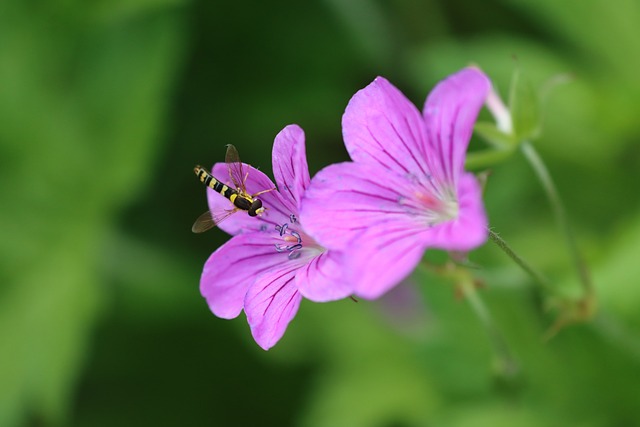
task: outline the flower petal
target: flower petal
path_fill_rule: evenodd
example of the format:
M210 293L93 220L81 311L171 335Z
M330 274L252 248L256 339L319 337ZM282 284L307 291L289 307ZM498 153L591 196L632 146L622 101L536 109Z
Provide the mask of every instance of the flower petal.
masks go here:
M377 163L402 175L429 176L425 153L427 141L426 129L423 118L417 108L396 88L384 78L378 76L373 82L353 96L347 107L342 120L344 143L352 159L357 162Z
M419 263L426 248L426 242L424 236L424 231L418 232L401 225L387 223L368 230L361 234L360 238L353 244L353 249L350 253L350 262L352 270L350 277L353 281L356 295L366 299L376 299L409 276Z
M367 164L346 162L327 167L314 176L303 198L300 217L306 232L322 245L330 249L343 249L351 245L352 239L364 230L389 221L404 223L409 227L414 221L400 201L413 193L413 183L375 164Z
M215 251L206 262L201 276L200 287L201 294L205 297L211 310L216 316L228 319L236 317L242 311L245 295L250 286L254 283L256 276L281 264L283 259L282 255L275 250L274 245L275 239L267 233L254 232L235 236Z
M246 212L240 211L232 215L219 224L219 228L232 235L236 235L245 232L262 230L266 227L272 227L288 222L290 214L297 214L297 207L293 202L286 199L275 190L258 195L266 211L257 217L250 217ZM244 163L244 170L248 175L245 184L248 194L254 194L269 189L275 188L273 182L262 172ZM207 194L209 209L213 214L222 213L234 209L233 205L228 199L207 187ZM224 163L216 163L212 169L212 174L219 180L234 189L229 176L228 166Z
M491 85L490 81L478 68L465 68L442 81L435 87L426 100L423 113L428 133L428 166L437 181L457 185L458 176L463 170L466 152L478 114L488 95Z
M276 137L274 142L272 158L274 175L279 191L287 198L295 201L296 206L298 206L301 198L310 181L305 148L305 137L304 132L298 125L289 125L282 130Z
M352 294L353 290L346 276L346 266L348 265L343 254L335 251L327 251L313 258L298 270L295 281L297 288L304 297L315 302L324 302L336 300L344 298Z
M482 190L474 175L470 173L465 173L459 178L458 191L459 210L457 219L441 223L430 228L426 239L430 247L453 251L469 251L485 243L488 237L488 222L482 199Z
M292 264L288 264L281 268L260 276L249 289L244 302L245 311L254 339L265 351L276 344L283 335L289 323L297 312L302 298L295 285L295 276L297 267Z

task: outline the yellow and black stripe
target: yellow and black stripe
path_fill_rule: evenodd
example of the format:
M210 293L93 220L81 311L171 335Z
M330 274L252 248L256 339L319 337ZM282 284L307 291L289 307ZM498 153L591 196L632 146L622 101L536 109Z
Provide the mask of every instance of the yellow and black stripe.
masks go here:
M199 165L194 168L195 175L197 175L201 182L226 198L237 208L248 212L249 216L255 216L262 212L262 202L258 199L256 199L240 190L234 189L221 182L205 169Z
M238 191L229 187L218 180L205 169L199 165L194 168L195 173L201 181L208 187L212 189L222 195L228 199L233 203L232 197L236 196L238 195Z

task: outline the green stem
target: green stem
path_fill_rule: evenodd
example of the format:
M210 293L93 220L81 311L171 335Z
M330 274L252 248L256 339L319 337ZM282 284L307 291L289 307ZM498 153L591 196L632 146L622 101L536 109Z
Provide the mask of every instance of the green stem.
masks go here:
M574 266L577 272L586 297L590 299L593 295L593 287L588 269L578 248L577 243L571 228L564 208L561 199L553 181L542 159L529 141L523 141L521 145L522 152L531 165L539 179L547 195L558 222L560 228L567 242L570 254L573 260Z
M523 259L513 251L513 250L498 234L491 230L489 230L489 238L502 250L537 283L548 290L552 290L549 281L540 273L532 267Z
M505 377L512 377L518 372L518 365L512 355L508 345L502 334L494 322L490 312L478 294L471 277L468 278L471 280L463 280L460 284L461 289L466 299L487 332L495 351L497 359L497 369L500 374Z
M498 327L494 322L489 310L480 297L477 291L476 282L469 269L452 262L442 265L433 265L423 261L418 267L426 273L431 273L436 274L448 281L455 284L456 288L462 295L469 304L487 333L494 351L496 372L504 378L511 378L517 374L518 370L518 364L513 356L507 343Z

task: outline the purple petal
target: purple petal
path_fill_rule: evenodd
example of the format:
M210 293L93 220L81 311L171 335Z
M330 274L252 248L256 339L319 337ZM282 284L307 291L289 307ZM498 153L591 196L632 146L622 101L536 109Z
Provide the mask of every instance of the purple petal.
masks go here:
M261 230L265 227L272 228L276 225L281 225L285 222L289 222L289 216L297 213L297 207L293 202L285 199L278 191L274 190L258 195L266 209L264 213L257 217L250 217L247 212L239 211L220 223L219 228L232 235L236 235L245 232ZM245 185L248 193L253 194L269 189L275 188L274 184L265 174L249 165L244 164L244 170L248 175ZM212 213L217 213L235 209L233 205L228 199L207 187L207 194L209 209ZM211 173L219 180L234 189L229 176L228 168L225 163L215 163Z
M274 248L275 239L267 233L254 232L235 236L215 251L206 262L201 276L200 287L201 294L205 297L211 310L216 316L228 319L236 317L242 311L245 295L250 286L254 283L256 276L269 270L281 264L286 258Z
M349 260L339 253L335 251L327 251L313 258L305 265L300 268L297 273L295 282L298 289L304 297L315 302L324 302L336 300L344 298L352 294L353 290L351 286L347 281L345 271Z
M296 266L289 264L281 268L260 276L249 289L244 302L245 312L255 341L265 350L274 346L283 335L289 323L297 312L302 298L295 285Z
M400 201L413 194L415 190L411 182L377 165L346 162L329 166L318 173L313 179L303 198L300 217L306 232L324 246L331 249L343 249L351 244L351 240L364 230L389 221L405 223L409 226L414 221Z
M429 171L425 153L427 140L425 123L418 109L396 88L384 78L378 76L373 82L353 96L347 107L342 120L343 134L345 145L352 159L357 162L375 163L404 175L429 176Z
M457 219L439 224L429 229L427 240L430 247L453 251L470 251L486 242L488 235L488 222L482 200L482 190L474 175L470 173L465 173L459 178L458 191L459 210Z
M440 82L429 95L424 108L424 114L428 135L428 166L437 181L456 185L458 177L463 169L466 152L478 114L488 95L491 85L490 81L478 68L465 68Z
M303 131L298 125L289 125L282 130L276 137L274 142L272 159L274 175L279 191L288 199L295 201L296 206L298 206L301 198L310 181L305 148L305 136Z
M350 262L352 270L350 277L353 282L356 295L366 299L376 299L409 276L419 263L426 248L425 234L397 224L387 223L370 229L363 233L353 246L350 256Z

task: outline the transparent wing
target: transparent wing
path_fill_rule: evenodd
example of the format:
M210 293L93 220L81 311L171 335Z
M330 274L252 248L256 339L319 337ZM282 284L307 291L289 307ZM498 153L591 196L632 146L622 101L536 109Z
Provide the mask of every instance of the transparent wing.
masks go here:
M213 213L208 211L199 216L194 223L192 227L192 233L202 233L211 229L216 226L239 210L237 209L233 209L231 210L224 210Z
M225 159L226 165L227 163L230 178L236 190L237 190L243 194L247 194L246 190L245 185L246 176L243 169L243 165L240 159L239 154L234 145L228 144Z

